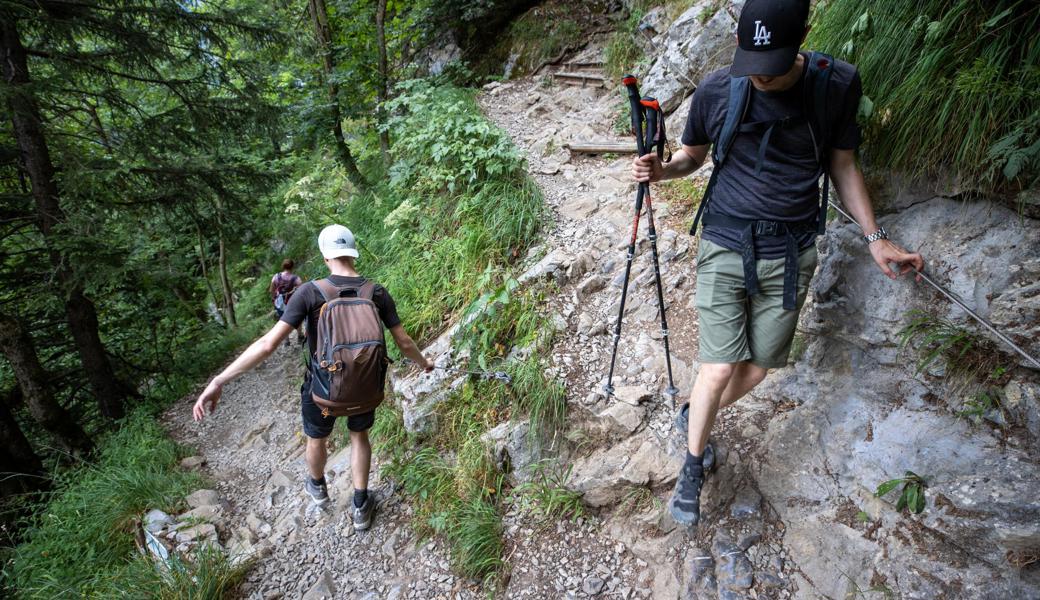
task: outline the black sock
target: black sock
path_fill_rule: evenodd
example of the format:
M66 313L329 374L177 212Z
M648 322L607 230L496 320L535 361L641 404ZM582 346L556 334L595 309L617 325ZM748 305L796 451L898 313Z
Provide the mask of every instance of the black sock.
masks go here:
M692 474L701 475L703 472L703 452L701 456L694 456L688 449L683 468L684 471Z
M353 502L354 506L359 508L363 506L368 497L368 489L354 489Z
M316 486L323 486L327 484L323 475L320 479L316 479L312 477L310 479L311 483Z

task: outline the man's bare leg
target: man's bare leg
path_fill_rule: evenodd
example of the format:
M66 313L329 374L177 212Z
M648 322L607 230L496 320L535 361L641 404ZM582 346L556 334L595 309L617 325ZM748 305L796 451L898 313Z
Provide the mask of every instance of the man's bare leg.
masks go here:
M309 474L312 479L319 480L324 479L324 469L327 458L327 447L326 442L327 438L313 438L307 437L305 456Z
M724 363L716 364L708 363L702 365L696 378L690 398L689 420L688 427L688 450L674 489L668 503L669 512L676 522L688 526L696 525L700 518L700 492L704 482L704 450L720 404L721 399L736 371L736 363Z
M371 464L371 447L367 433L366 431L356 432L350 431L351 455L352 479L354 490L368 490L369 475Z
M691 455L702 456L706 444L724 393L728 389L739 364L727 363L707 363L702 364L694 383L690 398L688 448Z
M767 374L768 370L750 362L745 361L737 364L734 372L727 386L720 399L719 409L725 408L743 397L763 381Z

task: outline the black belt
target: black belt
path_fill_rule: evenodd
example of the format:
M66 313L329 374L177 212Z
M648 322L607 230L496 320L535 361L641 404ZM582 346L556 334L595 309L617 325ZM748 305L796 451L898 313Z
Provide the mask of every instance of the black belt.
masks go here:
M703 214L703 225L741 230L740 247L746 289L749 297L760 292L757 274L755 246L754 239L759 236L774 237L784 236L786 241L783 296L783 310L795 310L797 301L798 253L797 241L794 234L817 231L817 220L790 223L759 220L747 220L715 214Z

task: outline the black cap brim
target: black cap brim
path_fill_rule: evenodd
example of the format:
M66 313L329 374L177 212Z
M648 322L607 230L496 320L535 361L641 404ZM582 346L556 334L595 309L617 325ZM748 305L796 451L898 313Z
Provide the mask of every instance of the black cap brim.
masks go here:
M795 61L798 50L797 46L786 48L779 48L762 51L748 51L738 47L735 52L734 59L730 71L730 76L734 77L751 76L778 76L788 73Z

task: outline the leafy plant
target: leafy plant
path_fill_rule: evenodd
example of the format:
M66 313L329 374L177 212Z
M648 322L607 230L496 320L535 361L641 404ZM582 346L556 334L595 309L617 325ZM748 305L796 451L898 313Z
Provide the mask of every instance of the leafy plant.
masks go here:
M587 511L582 499L583 493L565 487L573 467L562 468L556 461L546 460L533 465L531 481L519 485L514 491L531 513L535 514L543 524L560 519L567 518L574 521L587 515Z
M951 170L967 186L985 190L1030 185L1040 176L1040 146L1035 135L1040 118L1037 108L1040 91L1040 45L1020 42L1040 30L1040 13L1029 0L1002 0L986 3L969 0L899 0L887 3L882 14L877 13L877 4L866 0L818 3L809 40L812 45L857 65L874 106L866 125L867 149L873 161L909 171Z
M970 331L949 321L924 311L915 310L909 313L910 321L899 333L902 348L914 342L918 343L919 358L916 369L916 373L921 373L940 358L944 358L950 369L956 372L975 374L983 372L995 372L1002 367L997 363L1000 356L992 344Z
M883 497L902 484L901 492L896 505L896 511L907 509L916 514L922 512L925 506L925 491L927 485L924 479L911 471L906 471L903 477L881 483L876 489L875 496L879 498Z

